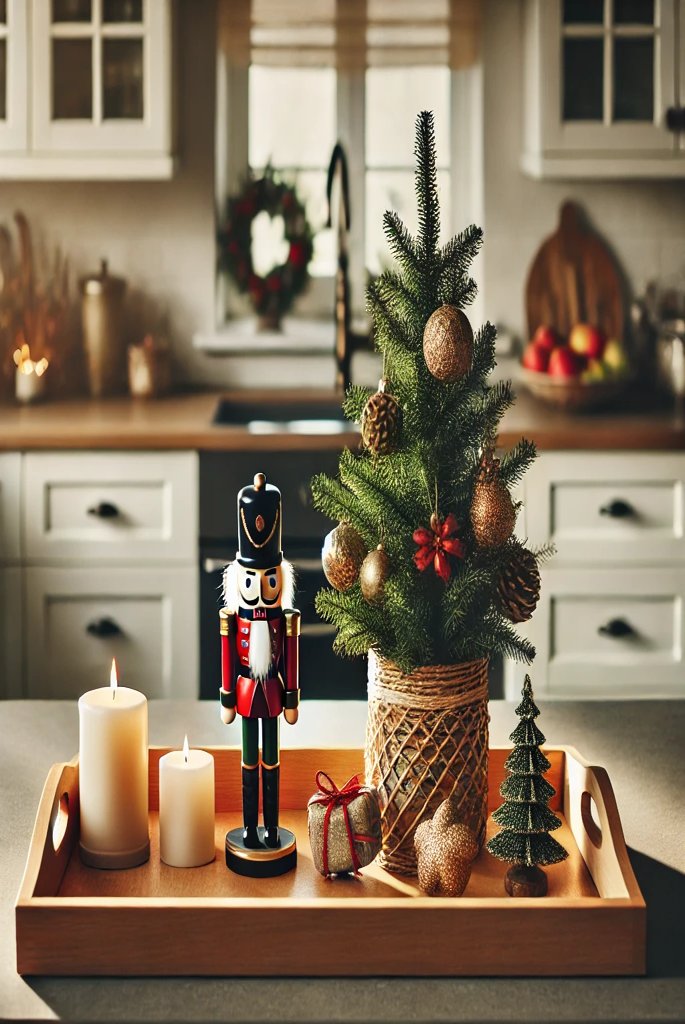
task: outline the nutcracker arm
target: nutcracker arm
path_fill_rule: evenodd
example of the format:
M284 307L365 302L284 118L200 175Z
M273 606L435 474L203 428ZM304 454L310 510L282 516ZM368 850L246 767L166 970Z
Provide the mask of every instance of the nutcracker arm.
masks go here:
M236 708L236 645L235 641L237 630L235 613L227 608L222 608L219 613L221 648L221 677L220 700L222 708L229 709Z
M299 679L299 653L301 614L297 609L284 609L285 627L284 652L284 680L285 690L283 698L284 709L294 709L298 707L300 698Z

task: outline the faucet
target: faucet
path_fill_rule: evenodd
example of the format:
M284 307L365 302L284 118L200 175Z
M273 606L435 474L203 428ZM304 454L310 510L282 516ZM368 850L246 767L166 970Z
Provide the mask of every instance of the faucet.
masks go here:
M333 150L328 170L327 181L327 192L328 212L327 227L333 227L332 193L336 175L340 178L336 216L337 226L337 261L334 310L335 332L336 390L344 392L350 382L350 365L353 343L350 327L350 303L348 271L348 236L350 225L349 185L347 159L341 143L337 142Z

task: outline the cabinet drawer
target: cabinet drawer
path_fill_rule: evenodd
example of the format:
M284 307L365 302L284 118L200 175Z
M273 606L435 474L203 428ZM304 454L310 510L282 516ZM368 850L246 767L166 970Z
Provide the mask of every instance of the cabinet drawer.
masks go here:
M552 697L621 698L685 697L685 667L683 663L683 634L685 623L685 569L594 569L548 569L543 572L541 600L535 615L523 630L536 646L538 654L531 673L535 685Z
M20 556L20 499L21 455L17 453L0 454L0 564L19 561Z
M524 482L525 506L525 532L532 543L553 542L557 550L555 562L616 563L648 564L658 562L685 562L685 517L684 502L685 457L678 454L594 454L564 453L560 455L543 455L531 469Z
M75 698L88 689L108 684L110 660L116 657L121 683L140 690L150 698L198 696L198 584L196 568L51 568L26 569L27 617L27 692L30 697L53 698Z
M27 560L34 563L49 560L85 560L120 561L133 560L195 561L197 548L197 455L193 453L67 453L63 454L29 454L25 456L24 489L24 518Z

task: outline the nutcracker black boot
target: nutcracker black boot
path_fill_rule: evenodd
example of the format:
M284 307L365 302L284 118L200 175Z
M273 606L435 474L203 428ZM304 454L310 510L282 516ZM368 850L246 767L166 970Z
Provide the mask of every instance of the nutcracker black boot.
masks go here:
M242 795L244 828L243 833L243 841L245 846L249 848L258 848L260 844L257 828L259 795L259 769L258 765L254 767L242 767Z
M279 781L280 767L271 768L263 764L262 769L263 801L264 831L264 842L268 847L277 848L280 844L278 824L279 816Z

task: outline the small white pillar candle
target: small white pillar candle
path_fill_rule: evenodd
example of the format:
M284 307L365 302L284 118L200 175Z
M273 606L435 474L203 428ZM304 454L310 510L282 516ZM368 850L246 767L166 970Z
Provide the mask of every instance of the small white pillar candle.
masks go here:
M215 857L215 796L214 759L207 751L196 749L189 749L186 735L183 750L170 751L159 759L159 807L160 857L163 862L173 867L190 867L199 866L213 861Z
M117 686L116 667L113 660L109 686L86 692L79 700L80 739L79 744L80 844L81 859L86 865L102 868L127 868L141 864L149 858L148 788L148 722L146 697L134 689Z

